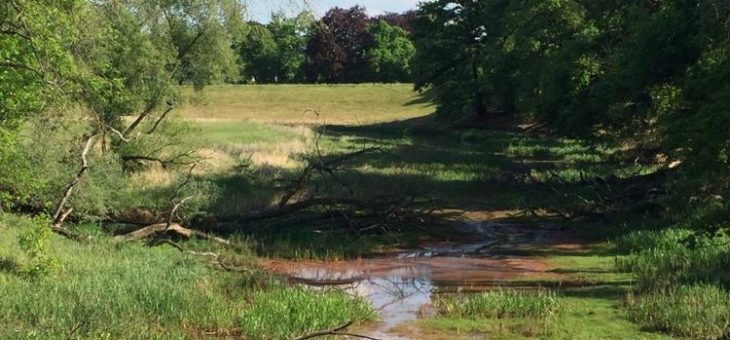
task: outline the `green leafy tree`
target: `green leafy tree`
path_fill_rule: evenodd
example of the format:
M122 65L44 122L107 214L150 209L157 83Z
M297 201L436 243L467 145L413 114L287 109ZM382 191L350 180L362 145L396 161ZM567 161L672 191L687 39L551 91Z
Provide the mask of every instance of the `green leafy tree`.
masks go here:
M254 22L250 22L247 28L240 46L240 56L243 66L243 70L242 75L245 81L256 80L254 82L271 83L278 79L279 73L278 63L280 56L279 48L270 30L264 25Z
M505 0L473 1L436 1L421 3L413 34L417 50L414 65L414 77L418 88L431 89L442 116L456 118L466 115L505 112L536 122L563 134L614 145L627 146L663 155L682 162L672 191L684 210L688 197L724 197L730 190L730 141L726 130L730 123L730 61L730 3L720 0L604 1L570 0L511 1ZM717 204L711 213L696 213L708 217L697 224L711 231L726 223L727 205Z
M237 0L216 0L212 1L198 0L196 1L181 1L165 2L161 3L162 11L154 13L154 7L150 13L153 17L161 15L167 23L158 28L160 37L172 43L179 63L179 69L174 76L179 83L194 85L198 89L208 84L219 83L226 81L238 81L237 52L231 47L240 40L246 26L243 21L245 6Z
M278 78L279 82L301 82L305 80L303 67L306 61L306 47L311 27L315 20L311 12L305 11L292 18L288 18L282 13L274 13L268 27L278 48L277 54L275 55Z
M389 25L386 21L382 20L368 28L374 39L374 46L367 52L371 64L371 68L375 75L375 79L384 82L407 82L411 80L411 63L415 52L415 48L408 36L407 32L398 27Z
M74 83L67 80L76 74L76 66L68 47L78 40L78 26L74 15L83 5L82 1L68 0L60 1L8 0L0 4L0 208L5 204L30 198L28 193L14 189L17 183L23 186L35 186L36 178L32 172L16 164L14 160L23 158L23 152L19 147L19 132L24 122L30 119L39 119L41 113L63 109L70 101L68 94L75 91Z
M413 68L413 72L416 88L421 89L430 88L434 94L439 114L446 117L457 117L475 113L480 116L486 116L487 108L491 106L494 111L511 111L514 102L513 88L508 75L513 63L501 52L505 41L505 9L509 2L500 0L479 2L439 0L421 4L417 18L413 24L414 30L413 39L417 50ZM499 83L499 88L492 85ZM484 64L493 66L485 68Z
M12 162L0 161L0 170L17 169L12 171L0 171L0 189L4 203L32 211L50 213L56 225L72 210L81 215L104 216L121 200L115 193L123 192L123 169L132 171L139 162L158 163L170 169L191 163L193 155L176 136L187 131L167 125L168 113L176 106L177 84L189 82L197 86L225 79L234 65L235 53L231 46L236 34L240 33L241 4L232 0L206 1L70 1L14 1L2 3L0 17L0 75L3 106L0 136L11 143L0 145L0 158L14 157ZM23 139L18 132L21 127L26 131L40 131L41 138L32 138L35 134L25 133ZM155 148L145 147L149 143L156 144Z

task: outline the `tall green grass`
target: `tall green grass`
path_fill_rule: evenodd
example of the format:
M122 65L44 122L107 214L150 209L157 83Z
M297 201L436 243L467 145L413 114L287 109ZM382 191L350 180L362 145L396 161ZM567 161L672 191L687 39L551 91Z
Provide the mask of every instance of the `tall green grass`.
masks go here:
M670 229L662 231L637 231L620 238L616 242L619 249L625 252L630 252L630 256L617 259L617 265L619 269L635 273L637 285L641 290L662 289L678 284L689 283L720 283L726 285L730 283L730 272L726 269L730 267L730 242L725 238L712 238L702 237L696 238L695 245L690 245L686 240L693 233L689 230L679 229Z
M697 339L717 339L730 335L730 293L723 289L712 285L698 285L684 286L680 285L675 288L654 292L636 297L631 296L627 297L628 316L634 321L649 329L667 332L679 336Z
M433 303L438 313L439 317L425 323L431 327L439 329L445 328L458 331L463 329L470 332L485 333L500 338L520 336L526 337L543 336L549 336L555 329L556 321L561 309L561 304L556 292L544 290L530 291L519 291L507 289L500 289L476 294L452 296L437 296Z
M559 300L556 293L547 290L529 291L524 292L500 289L477 294L467 295L456 297L448 297L436 299L434 305L442 315L461 318L532 318L540 320L546 320L556 316L560 308Z
M290 339L317 330L327 329L344 324L349 321L373 320L377 318L377 314L365 300L348 295L340 290L335 289L320 291L309 290L302 288L290 288L286 289L276 289L258 292L252 296L253 301L244 314L240 323L244 333L249 339Z
M317 329L321 326L333 327L345 319L361 322L373 319L375 314L363 301L335 291L310 291L284 285L250 264L245 272L226 272L209 263L209 259L182 253L174 248L165 246L150 248L140 243L115 244L98 235L96 242L80 243L53 236L45 254L56 261L60 267L47 275L30 279L17 271L18 265L28 261L17 240L26 222L21 218L0 217L0 271L0 325L0 339L105 339L194 338L206 334L247 334L256 339L283 339L297 333ZM236 267L255 262L248 251L226 254L224 260L234 262ZM190 242L186 246L222 252L203 242Z
M714 238L696 235L691 230L677 229L669 229L660 231L635 231L617 239L616 244L619 251L631 253L628 257L617 258L617 265L619 269L630 271L635 275L638 292L629 295L625 301L629 318L646 328L665 332L684 337L695 338L714 339L730 336L730 292L726 289L730 283L730 244L726 238ZM695 242L687 242L691 236Z

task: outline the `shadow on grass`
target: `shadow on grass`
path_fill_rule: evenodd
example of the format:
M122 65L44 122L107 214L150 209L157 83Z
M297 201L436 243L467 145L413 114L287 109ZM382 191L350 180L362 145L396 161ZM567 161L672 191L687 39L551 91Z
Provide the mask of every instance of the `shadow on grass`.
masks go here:
M562 295L567 297L582 298L597 298L614 300L616 299L625 297L627 293L631 291L633 281L621 281L623 282L601 283L579 287L575 287L567 289L563 289L561 292Z
M583 179L612 174L617 168L599 152L575 141L499 130L473 129L450 129L434 121L433 117L420 117L407 120L358 126L328 125L319 127L322 149L327 157L337 157L368 147L379 147L383 152L368 153L347 160L338 173L335 181L327 176L313 176L308 190L333 197L357 197L372 200L381 197L428 197L433 198L419 208L428 209L486 211L503 210L542 211L561 210L581 203L576 197L590 197L593 187ZM279 198L287 181L277 181L278 177L291 179L296 177L297 169L272 169L265 171L275 177L238 175L222 176L210 179L219 192L206 209L213 214L244 212L269 206ZM551 256L564 255L558 249L529 255ZM569 255L588 256L609 255L605 252L589 251ZM291 230L313 231L304 220ZM266 230L247 225L240 228L248 230ZM287 235L287 230L277 229L276 234ZM518 250L504 255L520 255ZM522 220L533 224L535 218ZM563 178L551 182L554 176ZM294 242L288 235L287 243Z
M19 263L18 263L16 259L9 257L0 257L0 272L4 272L13 274L17 274L20 271L21 267Z

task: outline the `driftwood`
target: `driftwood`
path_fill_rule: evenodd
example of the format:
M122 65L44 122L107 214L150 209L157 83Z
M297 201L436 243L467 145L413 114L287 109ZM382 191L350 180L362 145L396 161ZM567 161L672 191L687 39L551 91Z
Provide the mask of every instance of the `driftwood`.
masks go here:
M291 340L303 340L310 339L318 337L334 335L345 336L367 339L374 340L380 340L380 339L364 335L346 332L341 331L352 325L353 321L348 321L348 322L340 326L335 327L327 330L318 331L297 337Z

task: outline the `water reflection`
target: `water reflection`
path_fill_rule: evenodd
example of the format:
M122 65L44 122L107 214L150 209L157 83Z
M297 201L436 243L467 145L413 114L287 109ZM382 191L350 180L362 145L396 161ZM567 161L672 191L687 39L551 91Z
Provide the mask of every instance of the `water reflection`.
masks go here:
M516 248L523 244L546 240L545 228L539 232L502 224L479 223L468 226L478 235L473 242L458 244L443 243L430 245L417 250L409 251L387 257L333 262L272 262L267 264L271 270L287 275L292 282L314 287L339 287L348 292L368 299L381 315L381 327L377 332L381 338L399 338L387 334L388 329L405 322L433 314L432 297L438 294L481 291L492 288L509 280L528 278L553 279L556 274L549 272L549 267L537 258L497 255L491 252L496 246Z

